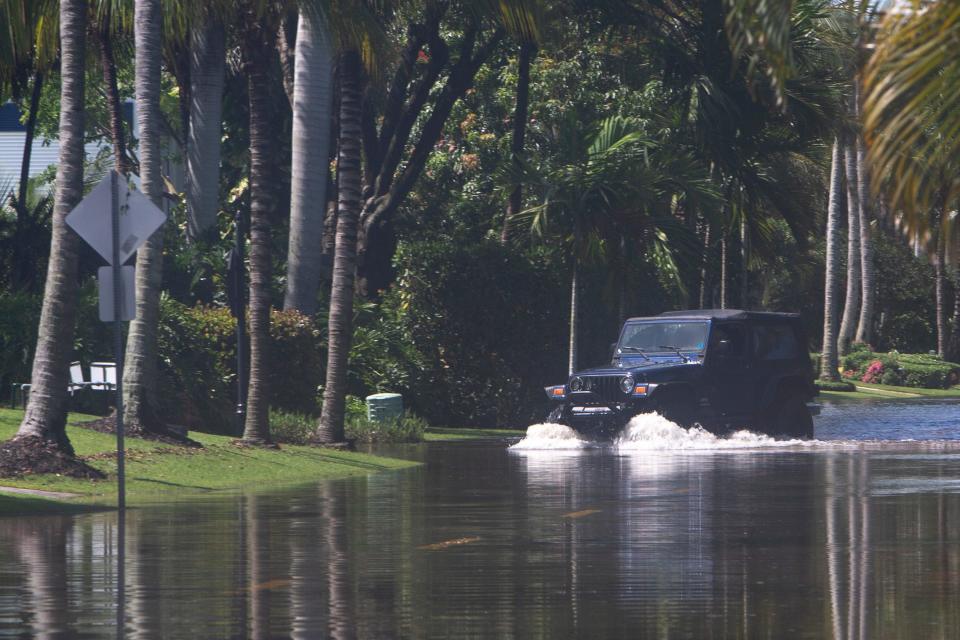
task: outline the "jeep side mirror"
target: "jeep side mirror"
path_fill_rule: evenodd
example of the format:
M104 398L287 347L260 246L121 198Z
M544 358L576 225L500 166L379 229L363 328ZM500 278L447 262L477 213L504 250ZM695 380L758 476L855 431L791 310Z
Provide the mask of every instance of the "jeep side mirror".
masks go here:
M610 344L609 350L610 354L610 359L612 360L616 358L616 354L617 342L615 342Z

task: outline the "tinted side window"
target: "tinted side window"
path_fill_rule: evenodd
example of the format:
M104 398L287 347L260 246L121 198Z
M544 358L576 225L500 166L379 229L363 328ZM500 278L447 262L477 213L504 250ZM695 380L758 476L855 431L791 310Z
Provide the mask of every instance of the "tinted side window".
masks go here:
M754 353L756 358L760 360L784 360L796 358L799 353L799 346L795 332L792 326L779 324L756 325L753 332Z
M711 329L710 342L710 351L715 355L726 357L741 357L745 355L745 334L744 327L740 325L716 325Z

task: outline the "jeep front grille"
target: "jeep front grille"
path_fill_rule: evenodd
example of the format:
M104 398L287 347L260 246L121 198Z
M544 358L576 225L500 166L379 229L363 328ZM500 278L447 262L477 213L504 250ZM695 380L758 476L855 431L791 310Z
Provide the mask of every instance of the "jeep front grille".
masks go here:
M604 401L611 403L618 403L624 401L626 395L619 389L619 382L623 376L583 376L584 383L583 390L588 391L592 391Z

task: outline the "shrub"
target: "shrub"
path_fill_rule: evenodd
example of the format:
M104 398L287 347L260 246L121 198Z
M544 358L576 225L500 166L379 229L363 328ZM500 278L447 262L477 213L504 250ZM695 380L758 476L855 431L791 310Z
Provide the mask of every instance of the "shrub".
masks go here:
M359 418L355 415L348 417L345 426L346 439L366 443L400 443L421 442L427 425L425 420L408 411L400 418L381 422L371 421L367 419L365 415Z
M900 370L891 368L884 371L880 382L885 385L898 386L902 386L904 382L902 373Z
M428 243L401 246L397 256L398 282L383 304L394 307L405 338L415 356L408 361L407 387L401 389L417 411L435 424L490 426L516 424L530 419L543 410L542 387L565 378L567 312L564 285L556 271L490 239L470 244Z
M957 382L957 366L951 363L931 364L920 364L907 362L902 364L902 377L904 386L927 388L937 388L941 389L948 388Z
M861 379L864 383L879 383L884 373L884 364L878 360L874 360L867 368Z
M821 391L851 392L856 391L856 387L852 382L842 381L817 380L815 383L816 387Z
M290 444L308 444L312 439L317 427L317 417L301 413L271 409L269 416L271 435L276 442Z
M166 417L198 430L232 434L236 389L236 356L235 321L227 308L202 306L188 307L165 297L161 304L161 316L158 348L161 362L161 373L164 390L161 409ZM320 333L311 320L293 311L273 311L271 315L271 342L268 359L270 405L283 411L307 414L316 412L316 391L323 374L323 354Z

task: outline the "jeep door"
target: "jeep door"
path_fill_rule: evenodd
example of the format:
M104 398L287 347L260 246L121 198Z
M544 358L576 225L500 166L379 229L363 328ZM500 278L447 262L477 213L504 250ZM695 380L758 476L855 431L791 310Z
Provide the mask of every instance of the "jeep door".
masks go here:
M755 405L756 375L751 365L749 354L749 335L746 324L741 322L714 322L711 329L705 365L706 395L714 411L726 417L739 417L752 415Z

